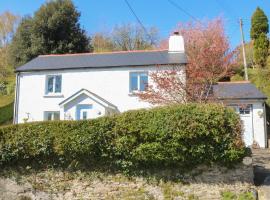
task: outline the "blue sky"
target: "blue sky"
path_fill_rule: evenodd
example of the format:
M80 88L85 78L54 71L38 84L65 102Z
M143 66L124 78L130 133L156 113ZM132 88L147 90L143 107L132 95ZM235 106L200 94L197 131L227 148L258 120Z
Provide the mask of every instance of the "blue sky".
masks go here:
M172 0L175 2L193 16L199 19L211 19L221 15L225 21L225 29L228 36L233 47L240 43L240 36L238 19L243 17L244 26L245 40L249 41L250 17L258 5L265 11L266 15L270 18L270 0L187 0ZM77 8L81 13L81 17L80 21L82 26L90 35L95 32L111 30L114 25L129 22L136 23L136 20L129 10L124 0L73 0ZM160 36L165 39L177 24L177 23L192 20L192 18L183 12L174 7L166 0L128 0L143 23L146 27L155 26L160 30ZM0 13L7 10L22 16L27 15L31 15L47 0L1 0L0 5Z

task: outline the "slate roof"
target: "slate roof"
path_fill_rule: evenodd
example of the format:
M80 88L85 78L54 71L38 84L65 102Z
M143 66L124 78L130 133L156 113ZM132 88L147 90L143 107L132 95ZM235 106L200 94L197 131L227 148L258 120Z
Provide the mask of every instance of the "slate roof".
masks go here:
M213 90L214 96L215 96L219 99L223 100L230 99L267 99L267 97L254 86L256 85L254 85L249 82L221 82L216 85L213 86Z
M183 64L187 63L185 53L170 53L166 50L157 50L155 51L130 51L122 52L100 53L93 53L73 54L51 55L41 55L22 66L18 67L15 71L19 72L32 71L53 70L73 69L88 68L111 68L115 67L136 66L160 65L173 64Z

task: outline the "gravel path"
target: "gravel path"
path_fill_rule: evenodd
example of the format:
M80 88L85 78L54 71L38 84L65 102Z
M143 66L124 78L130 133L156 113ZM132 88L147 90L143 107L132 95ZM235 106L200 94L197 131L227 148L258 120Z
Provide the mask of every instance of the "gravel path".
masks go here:
M270 149L254 149L252 150L253 156L252 154L253 159L254 177L254 183L257 187L258 185L258 192L259 200L269 200L270 198Z

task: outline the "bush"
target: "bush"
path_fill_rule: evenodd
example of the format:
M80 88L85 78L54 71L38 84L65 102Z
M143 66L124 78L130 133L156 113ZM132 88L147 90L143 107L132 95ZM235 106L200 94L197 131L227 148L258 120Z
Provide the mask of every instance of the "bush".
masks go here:
M13 102L9 104L2 107L0 107L0 125L8 122L12 120L13 118Z
M0 95L6 95L7 93L7 82L5 82L1 81L0 84Z
M200 164L208 164L215 163L225 165L231 165L241 160L246 152L241 137L241 124L238 115L232 110L219 105L211 104L200 105L196 104L189 104L187 105L177 105L166 107L160 107L149 110L143 110L131 111L110 117L104 117L92 120L84 121L66 121L31 123L4 127L0 129L0 165L14 165L19 163L30 165L38 163L47 166L51 165L67 167L67 166L104 167L110 169L130 170L135 169L144 169L176 167L193 167Z

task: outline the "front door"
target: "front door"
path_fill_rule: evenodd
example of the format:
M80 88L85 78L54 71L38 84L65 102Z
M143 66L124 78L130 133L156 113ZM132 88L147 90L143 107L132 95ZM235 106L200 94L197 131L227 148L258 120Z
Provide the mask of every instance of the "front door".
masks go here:
M83 120L90 119L90 112L92 108L92 105L84 104L80 104L76 106L76 120Z
M253 128L252 111L252 105L250 104L246 104L248 105L241 106L239 107L239 111L240 117L244 125L244 139L246 146L251 146L253 143Z
M243 139L245 143L246 146L250 146L252 145L254 140L253 137L253 128L252 111L252 104L246 104L242 105L229 105L229 106L234 108L236 112L240 115L240 118L243 124Z

